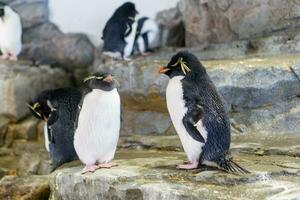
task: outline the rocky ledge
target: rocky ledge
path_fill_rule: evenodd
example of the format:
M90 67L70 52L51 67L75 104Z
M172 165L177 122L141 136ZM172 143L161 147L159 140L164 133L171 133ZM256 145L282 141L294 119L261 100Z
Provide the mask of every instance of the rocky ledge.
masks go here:
M127 148L118 150L115 161L119 166L109 169L101 169L92 174L88 174L82 175L80 172L83 166L76 162L68 164L62 169L58 170L52 174L50 179L51 195L50 200L69 199L141 199L145 200L156 199L168 200L183 199L262 199L270 198L275 199L291 199L300 195L300 189L299 179L300 173L299 146L300 138L293 136L287 136L283 139L279 139L272 137L254 135L243 137L235 137L232 147L235 160L243 166L250 170L253 174L245 175L234 175L210 169L202 169L190 171L176 170L174 166L186 159L181 150L177 136L157 136L122 138L120 145Z
M300 58L298 53L294 55L261 57L225 60L205 61L202 62L219 91L224 98L226 106L230 113L235 130L241 133L250 132L283 133L296 133L300 132L299 120L300 104ZM121 94L123 106L123 125L122 134L128 135L133 134L143 134L156 133L160 134L169 133L172 128L171 122L166 110L165 95L165 91L168 80L166 76L156 74L159 65L166 65L171 57L176 51L169 49L154 54L148 57L139 57L129 62L116 61L106 57L99 56L90 71L93 72L101 70L111 72L118 78L120 85L119 90ZM204 56L202 51L193 50L192 52L201 59Z

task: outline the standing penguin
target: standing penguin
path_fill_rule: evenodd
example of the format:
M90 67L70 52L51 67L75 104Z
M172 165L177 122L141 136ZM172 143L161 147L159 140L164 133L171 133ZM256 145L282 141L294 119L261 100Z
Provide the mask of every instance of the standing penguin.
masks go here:
M17 59L17 57L21 50L22 46L22 27L20 18L18 14L10 7L6 4L2 2L0 2L0 49L2 53L1 59L6 59L14 61L18 60Z
M153 51L153 48L156 46L155 43L159 33L159 29L157 24L152 20L147 17L143 17L139 19L138 18L137 24L136 39L135 37L134 50L132 51L139 51L142 55L146 55Z
M189 162L186 164L177 165L177 169L194 169L202 165L217 167L226 171L236 173L240 172L244 173L249 172L233 162L229 155L229 151L231 139L231 134L229 118L224 108L224 106L215 86L207 74L206 70L194 55L186 51L182 51L173 56L167 66L160 68L159 72L167 75L170 79L166 91L167 106L171 119L178 134Z
M120 125L120 98L116 86L116 82L110 73L97 73L83 80L87 86L87 91L82 100L82 104L78 120L78 126L75 133L74 140L74 146L79 158L85 165L82 173L93 172L99 168L109 168L113 166L110 162L113 160L115 153L119 137Z
M34 116L45 121L44 133L45 139L45 145L47 150L50 154L51 158L53 162L53 170L65 163L78 159L73 144L75 128L75 124L78 114L78 107L82 96L80 91L76 89L72 88L61 88L59 89L51 90L47 90L39 94L29 103L29 107L31 111Z
M137 24L135 21L135 17L138 12L137 12L134 4L130 2L126 2L116 10L112 16L108 21L105 26L102 38L104 42L103 50L105 54L109 55L113 57L120 57L126 60L128 60L132 52L136 34Z

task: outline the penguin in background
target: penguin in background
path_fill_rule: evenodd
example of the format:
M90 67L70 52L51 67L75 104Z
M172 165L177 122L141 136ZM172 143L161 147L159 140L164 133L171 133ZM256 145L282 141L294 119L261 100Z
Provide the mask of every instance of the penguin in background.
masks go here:
M2 55L1 54L1 59L14 61L17 61L17 57L21 51L22 47L22 27L20 18L18 14L11 7L4 3L0 1L0 48Z
M80 91L74 88L61 88L59 89L51 90L47 90L42 92L35 97L28 105L32 113L36 118L41 119L45 122L44 130L45 146L50 155L51 159L53 163L53 170L65 163L78 159L73 144L76 120L77 120L79 105L82 95Z
M153 20L148 18L149 17L143 17L137 20L137 32L136 34L133 52L133 55L135 51L138 51L141 55L145 56L154 51L153 50L156 46L157 39L159 32L159 28L157 24Z
M86 91L82 99L81 107L78 120L78 124L74 138L74 146L79 158L85 165L85 166L81 173L92 172L99 168L110 168L114 166L111 162L114 157L119 137L121 116L120 115L120 97L117 90L117 81L108 73L100 73L98 72L87 78L84 81L86 85Z
M181 141L184 150L188 158L188 163L181 164L176 167L179 169L194 169L203 166L210 166L219 168L228 172L237 173L247 173L249 172L234 162L229 155L229 151L231 140L231 134L229 118L224 108L224 106L215 86L208 75L206 70L196 57L187 51L182 51L173 56L167 66L160 68L159 73L167 75L170 79L166 91L167 106L172 122Z
M134 4L130 2L126 2L117 9L112 16L108 21L105 26L103 32L102 38L104 42L103 50L104 54L108 55L115 58L121 58L125 60L131 60L128 58L131 54L133 49L136 33L137 25L135 18L138 13L136 9Z

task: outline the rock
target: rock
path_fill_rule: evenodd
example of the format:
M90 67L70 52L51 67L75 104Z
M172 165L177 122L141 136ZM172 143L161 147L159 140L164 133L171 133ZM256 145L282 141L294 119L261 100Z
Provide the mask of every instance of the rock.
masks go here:
M160 28L160 46L185 46L185 31L183 22L181 14L178 8L172 8L167 10L161 11L156 15L156 21L158 24Z
M37 138L37 127L39 120L31 116L21 121L17 124L12 124L9 128L9 132L12 132L14 136L14 139L19 139L32 140L36 140Z
M25 63L0 63L0 93L2 94L0 97L0 116L8 116L14 120L18 120L24 117L29 114L29 111L25 104L32 99L36 95L40 92L46 89L52 89L69 85L70 82L65 72L60 69L55 68L51 68L47 66L33 67Z
M296 55L284 56L227 60L205 61L202 62L211 78L224 99L227 110L230 111L231 117L236 123L233 124L236 129L235 133L244 133L256 131L274 133L298 133L300 130L298 114L300 86L300 82L296 75L299 70L298 63L300 58ZM122 116L125 126L122 127L122 133L136 132L133 127L148 127L137 132L141 133L145 131L149 133L155 130L155 133L159 133L163 130L168 131L170 122L164 121L164 128L159 130L154 127L161 123L155 119L161 119L155 115L168 117L165 100L165 91L168 80L166 76L159 75L155 72L159 65L164 65L169 62L169 58L174 53L157 53L145 58L137 58L129 62L119 62L103 57L99 57L95 62L91 72L102 71L107 71L114 74L120 84L119 90L124 110L130 114ZM200 58L203 56L203 52L194 50L193 53ZM143 118L148 120L139 120L141 112L145 112ZM149 126L148 117L154 119L151 123L155 126ZM137 119L138 123L134 124Z
M13 145L12 147L14 151L14 153L17 159L15 164L17 168L18 174L23 175L42 175L49 174L52 170L53 169L51 160L50 159L49 155L44 146L44 144L33 142L28 142L19 140L15 140Z
M8 125L10 121L9 119L3 116L0 116L0 147L4 144L5 140L6 133L7 131Z
M37 176L23 177L11 176L7 176L0 180L0 199L20 199L27 200L38 199L45 200L49 198L50 192L48 181L48 177L46 176Z
M231 29L230 23L223 10L219 8L216 0L209 1L189 0L186 1L182 1L179 5L182 12L186 33L185 35L186 40L185 43L187 47L202 45L206 45L212 43L218 43L232 41L239 39Z
M157 112L147 111L124 111L123 113L122 120L122 131L121 133L125 135L129 135L136 134L141 135L157 133L158 134L163 134L169 129L172 124L168 114L166 112L165 114Z
M26 1L22 0L18 0L11 3L9 4L17 11L21 18L23 29L27 29L36 25L38 25L48 21L49 17L48 0L34 0Z
M23 36L23 41L25 44L30 43L44 42L46 40L50 40L54 38L63 34L56 25L49 22L39 25L35 26L29 29L24 31Z
M175 165L186 159L184 153L162 149L160 150L151 148L146 151L137 149L131 150L118 149L114 162L119 165L110 169L99 169L94 174L89 173L82 175L80 172L84 165L77 163L66 165L52 174L50 185L52 193L50 199L113 199L142 199L146 200L151 199L161 199L165 200L182 199L194 200L199 199L219 199L221 194L223 199L238 199L242 197L246 194L248 199L264 199L279 195L285 197L285 193L281 193L283 188L289 191L293 190L292 194L286 194L289 197L296 198L299 192L299 170L284 169L273 163L292 163L288 167L299 167L299 160L294 157L286 156L269 156L267 155L258 157L235 152L233 155L234 160L242 166L246 166L253 173L246 175L238 175L230 174L214 169L201 169L190 171L176 170ZM291 144L298 144L299 140L299 135L287 137L283 140L277 137L259 137L262 135L252 136L248 137L240 143L235 138L234 145L241 144L251 147L248 143L247 138L251 141L261 141L261 145L269 144L268 148L274 147L276 149L278 144L285 148L291 145L286 141L296 141ZM175 136L142 136L138 137L125 137L120 139L128 140L140 138L139 142L151 144L158 147L161 143L166 144L179 145L174 143ZM277 190L273 190L276 186Z
M186 32L186 45L190 47L205 44L231 42L235 40L247 39L251 39L268 35L273 35L279 33L284 35L288 32L292 32L298 27L300 22L297 17L300 9L300 5L292 0L288 0L283 3L281 0L259 0L249 1L239 0L235 1L227 0L213 0L209 1L195 0L182 0L179 4L179 9L182 13L184 23Z
M59 35L49 40L42 42L35 43L35 42L25 45L22 52L21 57L29 59L34 61L40 64L48 64L54 66L62 67L70 71L80 68L86 69L93 63L94 57L94 47L86 36L82 34L66 34L64 35Z

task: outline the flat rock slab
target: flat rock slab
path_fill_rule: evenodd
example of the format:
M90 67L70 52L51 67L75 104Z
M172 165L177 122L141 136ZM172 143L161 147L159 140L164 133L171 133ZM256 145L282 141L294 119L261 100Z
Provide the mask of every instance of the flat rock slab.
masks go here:
M242 139L236 138L233 147L236 150L237 146L240 146L238 151L233 151L234 160L252 172L250 175L234 175L211 169L200 169L191 171L179 170L175 169L176 164L182 163L186 159L184 154L180 151L158 150L163 149L161 144L157 148L149 148L150 145L160 144L158 141L170 142L170 144L180 147L178 142L174 136L158 137L143 137L143 140L148 142L148 150L131 150L121 149L117 152L115 161L119 166L109 169L99 169L95 173L81 174L83 166L76 162L68 164L62 169L58 170L52 174L51 182L52 200L61 199L122 199L161 199L165 200L188 199L262 199L270 198L279 199L292 199L300 196L300 185L299 181L300 173L300 162L299 157L273 154L250 154L251 150L251 146L260 146L254 145L254 141L248 144ZM274 149L289 147L289 144L283 145L269 138L269 149L274 142ZM295 146L300 137L293 139L291 146ZM265 137L265 142L268 138L269 137Z
M31 63L23 62L13 63L0 61L0 115L7 116L15 120L21 119L27 115L29 111L26 105L32 98L40 92L46 89L51 89L66 86L70 84L69 78L67 74L62 70L57 68L51 68L47 66L34 67L29 64Z

